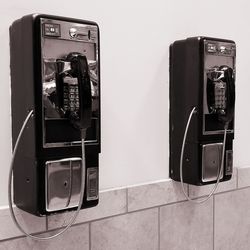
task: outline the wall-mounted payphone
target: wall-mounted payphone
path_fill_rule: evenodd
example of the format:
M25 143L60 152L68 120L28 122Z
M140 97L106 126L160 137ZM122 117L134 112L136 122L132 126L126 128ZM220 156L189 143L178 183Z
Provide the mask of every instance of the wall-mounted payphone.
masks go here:
M233 166L234 113L235 93L235 69L236 47L234 42L230 40L218 39L206 37L194 37L183 40L175 41L170 47L170 177L175 180L195 185L204 185L229 180L232 174Z
M100 152L100 77L99 44L99 30L96 23L82 20L46 15L28 15L14 22L10 28L11 78L12 125L13 145L15 144L23 122L31 109L33 114L24 130L15 156L13 171L14 193L14 203L20 208L28 212L39 216L77 208L82 187L85 191L81 208L91 207L98 204L98 156ZM84 183L80 180L83 175ZM83 150L81 144L84 139ZM85 148L85 155L81 154Z

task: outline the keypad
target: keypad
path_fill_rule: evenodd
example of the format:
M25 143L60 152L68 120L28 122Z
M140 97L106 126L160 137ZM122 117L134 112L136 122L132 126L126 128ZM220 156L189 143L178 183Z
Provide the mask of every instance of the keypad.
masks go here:
M226 84L223 82L217 82L215 85L214 92L215 90L215 109L221 109L225 110L226 108L227 99L226 98Z
M65 111L67 111L74 112L79 110L79 94L78 85L65 85L64 88L64 104L63 106Z

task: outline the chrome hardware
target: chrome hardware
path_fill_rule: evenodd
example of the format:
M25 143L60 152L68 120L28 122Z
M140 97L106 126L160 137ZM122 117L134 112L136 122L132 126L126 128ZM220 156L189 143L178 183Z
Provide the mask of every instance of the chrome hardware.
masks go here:
M83 32L78 30L74 27L72 27L71 29L70 27L69 33L72 38L84 39L86 39L84 38L89 36L89 32L87 31L88 32Z
M207 52L214 53L217 51L217 47L216 44L212 43L208 43L207 46Z
M56 61L57 67L59 74L61 74L71 70L71 63L66 61L57 61L57 63Z
M45 164L45 187L46 207L46 211L54 211L66 209L78 206L79 195L80 195L81 180L80 178L82 169L81 164L82 166L82 158L76 158L71 158L63 159L56 161L47 161Z
M87 188L86 192L87 194L87 201L94 200L98 199L99 190L98 175L98 168L94 167L92 167L87 169Z
M77 29L73 27L71 29L70 27L69 33L72 38L75 38L77 34Z
M226 165L225 174L227 175L231 175L233 172L233 150L227 150L226 153Z
M223 77L224 79L224 72L223 70L219 70L218 67L213 67L212 69L208 70L207 76L210 80L215 81L220 81Z
M214 181L217 179L218 171L221 165L221 159L223 143L214 143L212 144L207 144L202 146L202 181L205 182ZM222 174L220 177L221 179L223 176L223 171Z

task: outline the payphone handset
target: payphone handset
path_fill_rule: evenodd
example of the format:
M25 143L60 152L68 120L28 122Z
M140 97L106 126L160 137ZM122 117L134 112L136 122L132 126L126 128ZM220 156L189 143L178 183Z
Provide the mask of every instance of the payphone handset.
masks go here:
M81 130L85 130L91 126L92 99L91 92L91 86L89 73L88 62L86 56L77 52L73 52L68 54L65 60L63 59L58 59L56 62L57 69L56 78L57 102L58 110L61 116L69 119L73 125L75 127Z
M175 180L181 182L183 191L187 199L193 201L186 193L184 188L183 183L198 185L216 184L210 194L206 198L193 202L200 203L209 199L215 191L219 182L228 180L232 177L233 163L234 114L235 98L235 66L236 50L235 43L230 40L220 39L205 37L193 37L183 40L175 41L170 47L170 177Z

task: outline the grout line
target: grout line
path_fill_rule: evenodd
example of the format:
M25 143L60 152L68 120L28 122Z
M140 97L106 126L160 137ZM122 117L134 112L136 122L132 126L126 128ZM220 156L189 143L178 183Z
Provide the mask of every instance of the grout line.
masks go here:
M214 248L215 246L215 196L213 196L213 211L212 209L213 213L213 235L212 233L213 241L213 250L216 248Z
M89 223L89 250L91 250L92 246L91 245L91 237L92 239L91 234L91 223Z
M160 216L161 210L159 206L158 209L158 250L160 250L160 243L161 241L160 237L161 233L160 228L161 230L160 223Z
M181 201L172 202L164 204L154 206L140 209L131 211L128 212L129 215L131 213L143 211L151 209L158 208L170 205L177 204L188 201L186 200L179 200Z
M49 228L48 216L46 216L45 221L46 225L45 223L46 231L50 229Z
M239 171L238 173L238 167L236 170L236 187L238 190L239 186L239 182L238 177L239 179L239 173L238 175Z
M241 187L237 189L231 191L234 191L246 189L250 188L250 186L245 186L247 187Z
M126 211L128 214L128 188L126 188Z
M21 236L15 236L10 238L2 239L1 238L0 243L8 241L10 241L18 239L24 238L27 236L23 235L19 235Z
M8 241L10 241L18 239L22 239L27 238L28 240L28 237L26 235L22 234L23 235L14 236L9 238L1 239L0 238L0 243ZM30 234L32 235L36 235L34 236L38 235L51 232L56 231L60 228L56 228L58 229L53 229L44 231L40 231L32 233Z
M237 188L237 187L223 191L218 191L220 192L216 191L213 195L215 195L222 194L230 192L233 192L238 190L250 188L250 186L246 186L246 187ZM207 196L207 194L203 194L199 196L197 196L193 199L197 199Z
M238 189L233 189L221 192L217 193L213 194L215 195L218 195L226 193L235 192L246 189L250 189L250 186L245 186L247 187L236 188Z

